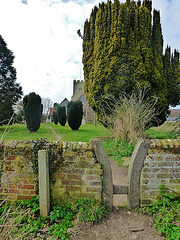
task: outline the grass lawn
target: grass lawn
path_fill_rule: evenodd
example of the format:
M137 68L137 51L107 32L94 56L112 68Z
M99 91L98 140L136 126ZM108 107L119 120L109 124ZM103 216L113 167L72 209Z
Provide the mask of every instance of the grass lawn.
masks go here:
M38 132L32 133L30 133L28 129L27 129L25 124L13 124L15 125L9 126L8 130L3 138L3 140L34 140L42 138L46 138L51 141L55 140L57 139L55 135L53 134L52 133L51 129L48 128L45 124L41 124L41 126ZM3 134L6 127L7 126L0 126L0 138L2 137L2 133Z
M91 139L101 137L99 138L111 136L111 132L99 124L95 124L97 125L91 124L81 125L78 131L75 131L71 130L69 126L62 127L60 124L56 125L53 123L43 123L37 133L30 133L29 131L24 124L15 124L9 127L7 132L3 138L3 140L34 140L42 138L48 139L46 140L51 141L55 141L57 140L57 136L52 132L52 129L61 137L62 141L84 142L89 142L90 140ZM5 130L6 126L0 126L0 140Z
M59 125L60 124L56 125L51 123L51 125L50 125L57 134L61 136L63 141L83 142L88 142L91 140L89 139L97 138L101 138L111 136L111 132L100 124L96 124L96 125L89 123L84 124L86 125L81 125L78 131L74 131L70 129L70 127L66 124L65 128Z
M146 129L145 135L147 138L151 139L155 138L153 139L173 139L178 138L178 134L179 135L176 131L176 129L179 123L175 122L165 122L165 123L158 127L153 127L147 130Z

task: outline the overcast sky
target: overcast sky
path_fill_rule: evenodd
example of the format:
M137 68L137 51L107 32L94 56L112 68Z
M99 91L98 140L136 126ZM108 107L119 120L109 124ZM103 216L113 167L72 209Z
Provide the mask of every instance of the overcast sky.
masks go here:
M14 65L17 71L17 80L22 86L24 94L31 92L35 92L43 98L48 97L54 102L61 102L65 97L71 99L73 87L72 83L74 79L83 79L82 50L82 41L77 34L78 28L83 32L84 21L89 18L92 8L102 2L98 0L0 0L0 34L6 42L8 46L13 52L15 56L15 60ZM160 11L163 31L164 41L165 47L167 44L174 48L180 50L180 0L153 0L153 7ZM125 0L120 1L125 3Z

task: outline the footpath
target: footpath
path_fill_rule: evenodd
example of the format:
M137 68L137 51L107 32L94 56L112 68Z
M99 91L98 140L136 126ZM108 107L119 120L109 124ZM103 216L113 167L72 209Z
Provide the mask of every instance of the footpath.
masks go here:
M88 224L80 226L76 231L74 236L71 236L71 240L161 240L166 239L158 235L156 229L152 227L152 221L148 216L134 212L130 212L125 206L127 205L127 195L115 195L113 198L113 210L105 220L92 226ZM126 166L119 167L117 163L112 160L110 161L112 172L113 180L113 184L128 184L128 174Z
M49 130L50 128L52 132L55 136L56 134L57 140L57 141L61 141L62 140L60 135L57 134L53 129L54 128L49 127Z
M166 239L158 235L156 229L152 227L152 221L148 216L134 212L131 212L126 208L127 204L127 195L114 195L113 200L113 210L105 220L92 226L89 224L81 224L74 230L74 234L70 236L71 240L161 240ZM119 167L115 161L111 160L110 161L111 168L112 170L113 184L117 185L121 185L128 184L128 172L126 166ZM61 137L50 127L49 127L56 136L58 141L61 141Z

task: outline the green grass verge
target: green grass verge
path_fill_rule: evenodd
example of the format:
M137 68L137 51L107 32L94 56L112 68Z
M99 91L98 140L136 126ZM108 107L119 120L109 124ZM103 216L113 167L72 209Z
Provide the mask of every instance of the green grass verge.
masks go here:
M111 157L112 157L113 160L117 161L119 166L122 166L124 161L125 156L126 157L130 157L134 151L135 145L123 142L124 141L111 139L107 139L103 141L103 144L106 150L108 156Z
M88 142L91 140L89 139L98 138L103 138L111 136L111 132L100 124L96 124L96 125L89 123L84 124L86 125L81 125L81 126L78 131L74 131L70 129L70 127L66 124L67 125L63 127L59 125L51 124L50 125L57 134L61 136L63 141L82 142Z
M145 135L147 138L152 139L173 139L178 138L179 134L177 130L177 129L179 125L179 123L177 122L164 122L161 126L155 127L149 128L151 129L146 130Z
M152 139L174 139L178 136L177 135L175 132L171 132L167 131L166 133L166 131L162 132L157 130L151 129L147 129L149 130L146 130L145 134L147 138Z
M30 133L24 124L15 124L9 127L7 132L3 138L3 140L34 140L44 138L48 140L49 141L55 141L57 140L57 136L52 132L52 128L56 133L56 134L60 136L62 141L84 142L88 142L91 140L89 139L97 138L101 138L111 136L111 132L110 131L99 124L93 125L95 124L89 124L83 125L78 129L80 130L76 131L71 130L69 126L62 127L60 124L56 125L53 123L42 123L38 132L32 133ZM0 138L1 138L5 130L6 126L0 126Z
M30 133L28 129L27 129L25 124L13 124L15 125L9 126L8 130L3 138L3 140L34 140L44 138L50 140L48 141L53 141L57 140L56 136L53 134L52 133L51 129L46 126L46 124L41 124L41 126L38 132L32 133ZM0 126L0 138L1 138L5 130L6 126Z

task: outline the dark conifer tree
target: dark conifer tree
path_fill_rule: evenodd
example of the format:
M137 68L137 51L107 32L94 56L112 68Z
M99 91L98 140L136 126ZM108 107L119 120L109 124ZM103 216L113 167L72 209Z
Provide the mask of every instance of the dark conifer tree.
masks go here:
M137 6L140 7L141 5L141 0L138 0L137 2Z
M153 61L153 65L151 81L151 90L153 95L158 97L157 106L157 111L160 113L156 116L161 120L159 123L163 123L166 119L168 111L169 106L168 101L168 91L166 82L164 74L163 63L163 38L160 20L160 12L154 9L153 13L153 17L152 38L152 45Z
M143 2L143 6L145 6L149 11L151 14L152 8L152 0L144 0Z
M27 127L31 132L35 132L39 129L41 122L42 113L43 109L43 105L41 103L41 97L33 92L28 95L26 95L23 99L23 105L25 118Z
M22 91L22 87L16 81L16 70L13 66L14 58L13 52L6 47L8 46L0 34L0 107L1 111L0 116L0 123L5 120L10 119L11 116L13 112L12 106L20 99L23 93ZM5 123L4 121L3 124Z
M13 113L12 103L10 99L11 98L9 98L5 96L0 96L0 125L3 125L8 123Z
M17 102L21 97L23 93L22 92L22 88L16 81L16 70L13 66L14 58L13 52L6 47L8 46L0 34L0 95L3 96L9 97L9 98L13 104Z
M55 125L59 124L58 123L58 118L57 113L58 112L54 111L53 112L52 118Z
M57 110L57 114L58 122L62 125L60 126L65 126L66 122L66 107L64 106L58 106L56 112Z
M82 121L83 111L82 102L80 101L74 101L76 102L70 101L68 104L67 109L68 123L71 129L74 130L78 130L81 125Z
M172 75L171 88L172 88L170 92L172 93L170 104L173 106L180 104L180 56L179 52L175 49L174 51L174 55L172 55L171 59L172 71Z
M165 48L165 53L163 57L163 66L164 76L166 80L166 82L168 89L168 96L167 98L169 102L173 102L174 95L173 91L174 92L173 75L173 73L171 61L171 49L168 45L166 49Z

